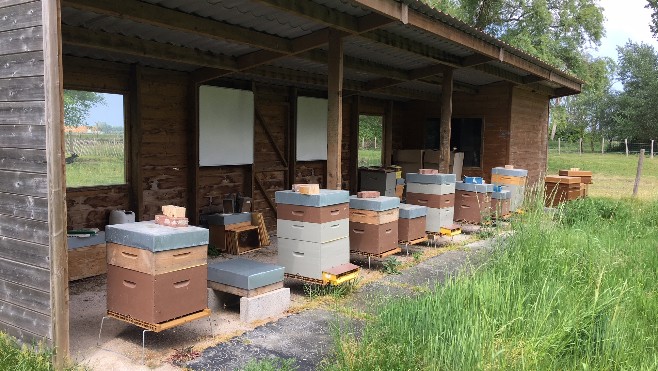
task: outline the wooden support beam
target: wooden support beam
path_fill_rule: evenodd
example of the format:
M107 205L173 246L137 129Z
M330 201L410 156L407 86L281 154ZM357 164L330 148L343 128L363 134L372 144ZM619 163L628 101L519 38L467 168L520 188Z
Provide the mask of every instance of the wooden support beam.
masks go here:
M350 187L350 194L357 194L358 190L358 162L359 130L360 98L357 94L351 97L350 116L350 124L349 128L350 132L349 141L349 154L350 152L348 171L349 171Z
M288 155L288 189L295 183L296 177L296 167L297 161L296 157L297 153L296 151L297 141L297 101L298 95L297 88L293 87L290 87L288 93L289 107L287 144L288 143L287 149Z
M142 215L143 199L142 178L141 155L142 126L141 113L142 100L141 97L142 92L141 88L142 84L142 66L138 65L132 65L130 73L130 90L128 95L129 103L129 118L128 122L129 126L130 172L130 205L135 214L135 220L139 222Z
M56 350L53 357L53 366L57 369L63 369L69 354L69 314L68 265L66 201L66 187L64 153L63 77L62 64L62 46L60 37L61 15L59 0L41 0L41 19L43 38L43 55L44 65L43 90L45 103L46 157L48 188L47 197L49 258L50 262L50 328L48 332L52 341L52 345Z
M454 67L461 67L462 58L426 44L418 42L384 30L375 30L369 32L360 34L359 36L375 42L406 51L435 61L439 63Z
M144 2L131 0L114 0L110 1L96 0L64 0L62 6L133 21L172 30L184 32L221 41L232 41L254 46L263 49L275 51L292 51L292 45L289 39L260 32L244 27L229 24Z
M339 34L331 33L329 40L328 79L328 105L327 128L327 172L326 177L327 189L341 189L341 163L342 141L342 100L343 78L343 41Z
M199 90L199 83L196 82L191 74L188 84L188 89L190 122L187 129L188 137L188 180L187 184L188 188L187 213L190 224L195 225L199 224L199 196L198 192L199 178Z
M450 157L451 124L452 114L452 102L453 80L453 70L450 69L445 71L443 78L442 92L441 97L440 137L440 156L439 171L443 173L449 173Z
M275 140L262 115L259 109L256 106L255 111L256 120L261 126L266 135L268 141L272 146L277 154L278 159L282 163L284 167L288 168L288 162L286 157L283 152L279 147Z
M392 163L392 159L393 125L393 102L388 100L385 114L383 118L384 120L383 124L384 128L382 148L383 148L382 154L383 158L382 164L385 166L390 166Z
M152 58L174 62L226 70L237 70L238 66L235 58L227 56L214 54L190 48L165 44L141 39L82 28L63 25L62 30L62 39L64 44L104 50L129 55Z

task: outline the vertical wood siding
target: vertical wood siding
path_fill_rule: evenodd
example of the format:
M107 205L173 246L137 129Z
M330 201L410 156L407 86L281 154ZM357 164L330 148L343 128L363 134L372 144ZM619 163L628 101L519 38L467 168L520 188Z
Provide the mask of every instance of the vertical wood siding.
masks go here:
M0 85L0 329L28 343L42 339L51 340L50 276L47 186L45 117L44 102L44 73L42 23L42 3L37 1L0 0Z

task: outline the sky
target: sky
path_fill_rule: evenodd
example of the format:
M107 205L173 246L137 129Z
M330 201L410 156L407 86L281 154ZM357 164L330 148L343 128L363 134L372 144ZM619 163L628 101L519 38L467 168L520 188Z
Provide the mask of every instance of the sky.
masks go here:
M113 126L124 126L124 110L123 95L117 94L111 94L101 93L105 97L106 105L97 105L89 111L87 123L92 126L98 122L104 122Z
M597 51L592 51L593 56L607 56L617 61L617 47L625 45L629 39L635 42L644 42L653 46L658 50L658 40L652 38L649 25L651 23L650 10L644 8L647 0L600 0L600 4L604 9L606 35Z

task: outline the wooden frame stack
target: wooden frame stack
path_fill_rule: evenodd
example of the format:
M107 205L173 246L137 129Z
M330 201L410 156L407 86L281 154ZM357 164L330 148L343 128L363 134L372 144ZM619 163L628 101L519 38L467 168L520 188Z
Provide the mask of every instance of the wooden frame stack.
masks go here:
M510 165L505 165L505 167L494 167L492 170L492 176L491 183L496 186L503 186L503 190L509 190L511 194L510 203L510 212L517 212L522 208L525 196L525 191L527 183L527 179L528 171L524 169L517 169Z
M408 173L406 178L407 184L406 203L416 205L427 207L426 224L426 232L439 233L442 227L452 226L454 221L455 206L455 188L456 176L453 174L430 174Z
M207 309L207 257L208 229L193 227L182 227L176 228L159 225L152 222L140 222L106 226L106 231L108 268L107 275L107 310L140 321L152 324L162 323Z
M399 198L382 196L373 198L360 198L357 196L350 196L349 234L351 251L376 255L382 254L398 248L398 229L399 207L400 202Z
M565 176L580 177L580 197L583 198L588 196L589 185L593 183L592 178L593 174L592 171L587 171L581 170L577 168L573 168L568 170L559 170L559 176Z
M277 212L278 264L285 267L285 274L315 280L323 280L323 273L334 267L349 263L349 195L348 191L321 189L319 194L310 195L298 193L293 191L276 191Z

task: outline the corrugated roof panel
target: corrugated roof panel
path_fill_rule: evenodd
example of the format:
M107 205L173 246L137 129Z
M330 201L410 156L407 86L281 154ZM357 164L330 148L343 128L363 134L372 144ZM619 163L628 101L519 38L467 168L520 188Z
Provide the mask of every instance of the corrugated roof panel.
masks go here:
M437 94L437 102L439 96L441 92L441 88L439 85L426 83L421 81L410 81L404 82L394 86L402 89L406 89L414 91L418 91Z
M82 47L68 45L64 44L63 47L63 54L71 56L88 58L100 60L130 64L140 63L145 66L150 67L159 68L177 71L190 72L195 70L199 67L180 63L164 61L157 59L148 58L109 52L103 50L86 48Z
M473 52L467 48L458 44L444 40L428 32L397 23L387 26L384 30L394 33L400 36L432 47L453 55L460 57L468 56L473 54Z
M375 42L361 37L351 37L344 40L344 54L361 59L378 63L396 68L409 70L429 66L432 60L419 56L418 55Z
M371 13L371 12L353 4L353 3L343 0L337 0L339 1L331 0L312 0L313 2L350 15L360 17Z
M174 31L123 19L100 15L69 8L62 8L62 23L68 25L87 28L93 30L98 30L110 33L115 33L138 38L146 40L150 40L174 45L183 46L230 56L237 56L259 50L259 49L241 44L234 43L203 37L189 33Z
M456 81L462 82L473 85L485 85L503 80L503 79L480 71L469 68L463 69L458 69L454 71L453 78Z
M320 24L301 16L294 15L272 7L267 6L256 1L232 0L216 0L200 1L178 0L143 0L146 2L181 11L252 29L263 32L288 38L295 38L325 27Z

